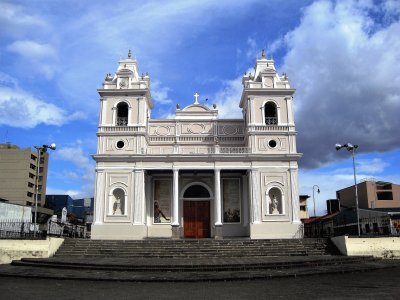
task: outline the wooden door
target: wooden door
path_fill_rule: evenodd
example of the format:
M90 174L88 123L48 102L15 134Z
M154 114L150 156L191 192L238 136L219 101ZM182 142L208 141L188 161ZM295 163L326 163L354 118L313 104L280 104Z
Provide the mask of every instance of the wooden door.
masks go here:
M184 236L186 238L205 238L210 237L210 201L184 201Z

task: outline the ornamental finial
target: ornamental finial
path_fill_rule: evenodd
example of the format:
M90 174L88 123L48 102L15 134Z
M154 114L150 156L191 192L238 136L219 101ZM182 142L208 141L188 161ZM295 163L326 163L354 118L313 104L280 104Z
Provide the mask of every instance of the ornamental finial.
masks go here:
M131 58L131 49L129 49L128 54L128 58Z
M265 58L265 53L263 48L262 51L262 55L261 53L262 58Z

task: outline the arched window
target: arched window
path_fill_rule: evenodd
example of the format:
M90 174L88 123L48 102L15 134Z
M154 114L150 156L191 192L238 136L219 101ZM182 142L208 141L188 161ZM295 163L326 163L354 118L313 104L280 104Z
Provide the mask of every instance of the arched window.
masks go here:
M186 189L183 196L185 198L210 198L210 194L208 190L204 187L200 185L193 185Z
M111 203L112 205L112 214L115 215L124 215L125 213L125 191L120 188L116 188L113 192L113 202Z
M277 112L277 108L274 102L267 102L264 107L265 119L265 124L268 125L277 125L278 123Z
M120 102L117 106L117 120L116 125L119 126L127 126L128 122L128 107L127 103L123 102Z

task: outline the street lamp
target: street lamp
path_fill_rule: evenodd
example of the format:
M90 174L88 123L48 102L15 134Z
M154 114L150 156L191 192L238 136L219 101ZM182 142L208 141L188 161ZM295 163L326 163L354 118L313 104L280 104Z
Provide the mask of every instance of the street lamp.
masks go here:
M34 236L36 239L37 225L37 214L38 198L39 188L38 184L39 172L41 156L41 152L47 152L47 149L55 150L56 148L56 144L52 143L51 145L47 145L37 146L33 147L37 150L37 158L36 177L36 185L35 204L34 223Z
M315 187L317 187L317 192L320 193L320 189L318 185L314 185L313 188L313 196L314 212L314 218L316 217L315 204L315 197L314 193L315 191Z
M339 144L336 144L335 147L337 151L338 151L343 148L345 148L350 152L352 153L353 165L354 180L355 188L356 209L357 215L357 222L358 232L358 236L360 236L360 232L359 213L358 194L357 182L356 178L356 174L355 155L355 149L359 148L358 147L358 145L353 145L349 143L343 145Z

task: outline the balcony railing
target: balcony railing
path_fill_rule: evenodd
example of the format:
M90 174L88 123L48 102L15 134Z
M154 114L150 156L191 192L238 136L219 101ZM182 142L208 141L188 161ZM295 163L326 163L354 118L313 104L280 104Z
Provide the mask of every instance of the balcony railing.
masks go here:
M149 155L174 155L172 154L185 155L233 155L246 154L251 153L251 148L247 147L198 147L178 146L174 148L168 147L152 147L145 149L143 149L142 154Z
M146 130L144 126L103 126L99 127L99 132L111 132L109 133L116 132L143 132L143 134Z
M120 126L127 126L128 122L128 118L126 117L117 117L117 124L115 125Z
M251 125L248 127L248 131L251 132L255 132L253 131L260 132L279 131L290 131L291 128L295 128L294 127L286 126L266 125Z
M265 117L265 124L268 125L276 125L278 124L278 120L277 117Z

